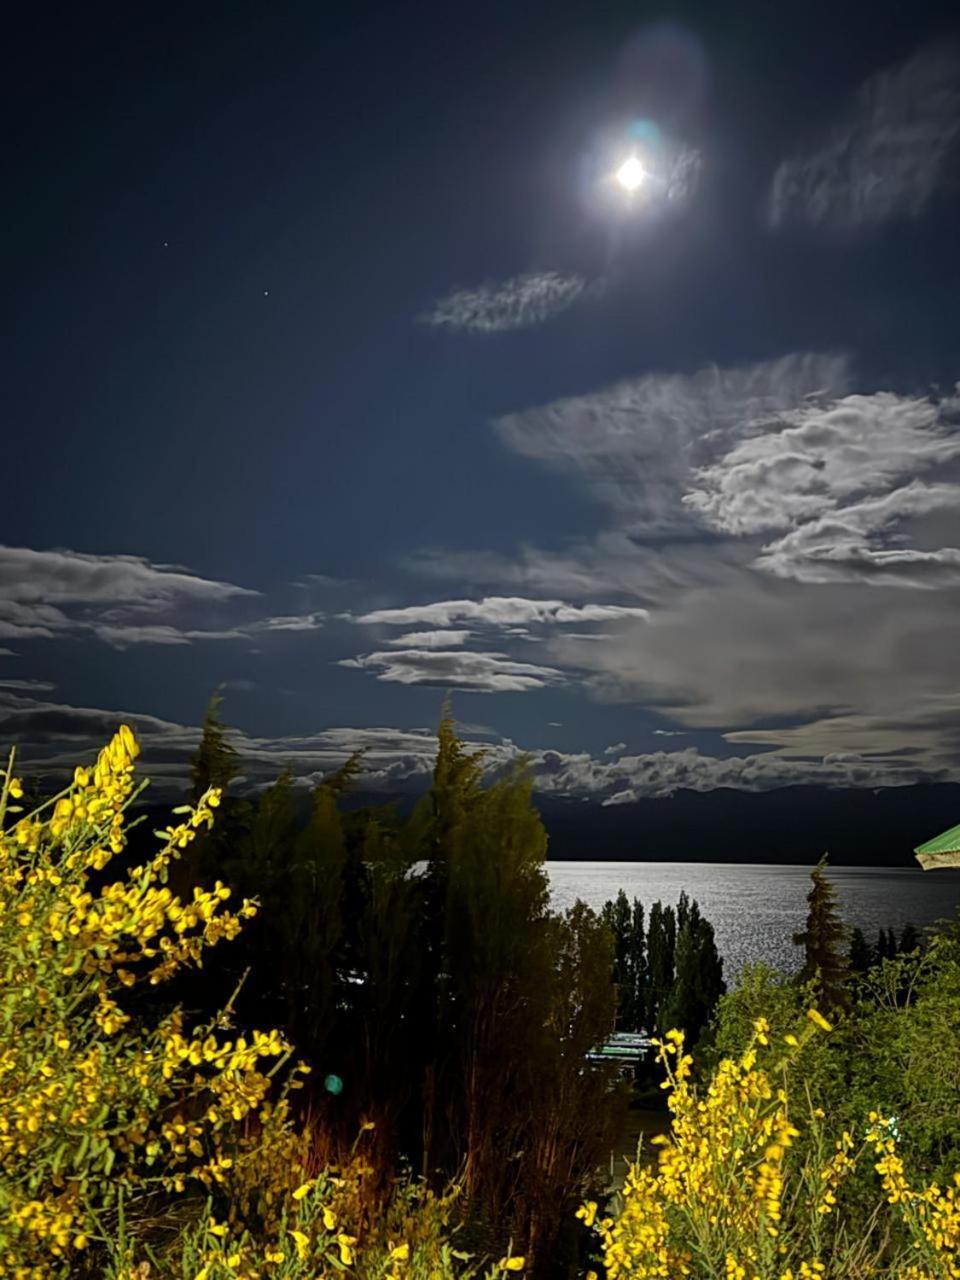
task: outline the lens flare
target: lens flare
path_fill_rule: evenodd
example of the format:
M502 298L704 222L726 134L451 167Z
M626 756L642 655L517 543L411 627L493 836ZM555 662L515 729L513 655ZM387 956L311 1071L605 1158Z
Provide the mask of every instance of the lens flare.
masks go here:
M643 183L647 176L646 170L640 160L635 156L630 156L618 168L615 175L617 181L627 192L632 192L638 189Z

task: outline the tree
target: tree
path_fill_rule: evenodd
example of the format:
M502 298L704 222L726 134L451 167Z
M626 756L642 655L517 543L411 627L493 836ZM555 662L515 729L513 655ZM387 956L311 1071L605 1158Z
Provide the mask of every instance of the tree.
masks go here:
M192 797L194 804L211 787L219 787L225 791L240 771L239 754L229 740L229 729L223 722L220 713L223 696L219 690L212 695L208 704L202 728L201 740L191 765Z
M638 1031L644 1027L647 979L646 937L644 926L644 906L637 897L632 904L622 888L616 899L607 901L601 910L601 919L612 934L614 949L612 977L617 990L617 1028L624 1031Z
M718 1000L725 990L722 972L722 961L717 950L713 926L701 916L698 903L690 900L684 892L681 897L677 912L678 926L674 964L674 981L660 1018L662 1028L677 1027L686 1033L688 1044L695 1045L707 1023Z
M861 975L867 973L874 961L874 953L861 928L856 927L852 930L849 953L849 968L854 975Z
M918 930L912 923L908 922L904 927L901 933L899 944L899 954L909 954L919 949L922 944L922 940Z
M644 1013L648 974L646 943L644 924L644 907L639 898L634 898L631 915L629 945L629 953L631 957L631 970L630 974L632 1001L625 1013L626 1030L637 1031L642 1030L644 1026Z
M841 1007L847 1003L845 985L849 971L849 964L845 952L841 949L847 933L836 904L836 892L826 876L827 855L825 853L811 873L812 887L807 897L808 909L805 929L794 934L794 943L804 948L804 960L800 980L813 980L817 985L821 1000L826 1007Z
M676 943L676 919L674 909L670 906L664 907L658 900L650 910L647 938L647 955L648 981L646 1006L644 1011L646 1028L663 1032L669 1028L663 1024L663 1011L672 989L674 978L674 962Z

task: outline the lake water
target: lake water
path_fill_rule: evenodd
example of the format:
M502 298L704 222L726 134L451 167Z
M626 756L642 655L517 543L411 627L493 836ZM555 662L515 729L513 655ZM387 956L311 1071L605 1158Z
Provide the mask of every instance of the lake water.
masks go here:
M803 928L811 867L708 863L563 862L547 863L553 906L565 910L579 898L597 910L623 888L630 898L639 897L647 911L656 900L674 905L682 889L699 902L702 912L714 927L728 985L745 964L760 961L789 971L798 968L800 952L791 942L792 933ZM960 868L925 872L918 868L829 867L828 876L836 888L844 919L850 927L859 926L872 944L880 927L901 930L908 921L920 928L952 915L960 903Z

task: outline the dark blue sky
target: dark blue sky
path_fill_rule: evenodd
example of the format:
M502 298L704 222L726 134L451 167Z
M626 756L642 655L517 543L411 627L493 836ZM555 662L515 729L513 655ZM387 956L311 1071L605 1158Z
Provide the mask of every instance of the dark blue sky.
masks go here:
M227 715L246 735L252 775L287 759L311 776L356 744L371 746L371 781L391 786L423 775L443 688L499 759L527 749L544 788L609 800L721 785L760 789L796 782L878 786L955 777L958 757L958 352L960 56L948 6L515 4L50 6L17 19L7 34L8 137L4 311L6 466L0 543L0 722L26 753L60 758L85 749L119 713L135 717L158 762L180 761L212 688L227 684ZM643 165L639 189L627 192L612 175L631 154Z

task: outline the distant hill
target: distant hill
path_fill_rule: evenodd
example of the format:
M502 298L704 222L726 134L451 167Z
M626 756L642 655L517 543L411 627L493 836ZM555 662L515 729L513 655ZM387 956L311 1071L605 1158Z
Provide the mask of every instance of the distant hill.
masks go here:
M722 789L706 792L679 792L671 799L653 799L609 807L537 796L537 802L550 835L549 858L561 860L711 861L813 864L825 849L835 865L916 866L912 848L960 821L960 784L918 785L880 790L830 790L806 786L759 793Z

